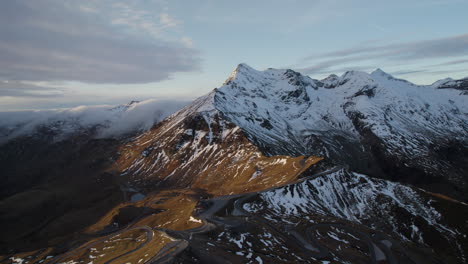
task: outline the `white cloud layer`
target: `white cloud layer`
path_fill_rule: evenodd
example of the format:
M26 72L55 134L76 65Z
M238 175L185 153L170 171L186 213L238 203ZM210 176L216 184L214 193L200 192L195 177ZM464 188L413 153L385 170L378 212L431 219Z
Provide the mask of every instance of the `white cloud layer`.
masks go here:
M20 136L34 134L38 128L45 127L52 129L58 133L59 138L65 137L83 129L90 129L100 125L96 137L113 137L140 130L146 130L181 108L189 102L181 101L170 101L146 100L144 101L136 102L126 105L111 106L107 105L97 106L81 106L67 109L5 112L0 112L0 143L6 142L10 139Z

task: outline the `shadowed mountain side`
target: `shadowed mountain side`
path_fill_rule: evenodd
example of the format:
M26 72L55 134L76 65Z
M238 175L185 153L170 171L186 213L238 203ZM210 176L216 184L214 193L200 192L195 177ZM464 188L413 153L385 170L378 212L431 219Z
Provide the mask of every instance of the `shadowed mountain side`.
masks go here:
M111 139L91 139L86 136L82 135L55 143L27 137L16 139L0 146L1 193L3 198L0 202L0 249L4 253L13 248L33 249L38 246L42 247L71 239L76 232L89 225L94 223L108 210L117 204L123 201L123 196L113 175L104 171L116 156L118 141Z

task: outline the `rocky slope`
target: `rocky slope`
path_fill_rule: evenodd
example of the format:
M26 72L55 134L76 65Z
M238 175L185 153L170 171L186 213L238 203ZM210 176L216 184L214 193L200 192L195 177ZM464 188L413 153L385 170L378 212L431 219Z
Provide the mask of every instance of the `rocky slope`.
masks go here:
M320 159L315 157L293 156L266 156L246 138L241 128L226 120L221 112L215 108L214 99L216 90L206 96L199 98L190 105L171 116L154 128L140 135L120 149L120 157L116 162L115 170L122 172L120 176L127 177L132 186L150 191L160 188L187 188L202 189L211 194L220 195L257 191L278 186L295 181L299 175Z

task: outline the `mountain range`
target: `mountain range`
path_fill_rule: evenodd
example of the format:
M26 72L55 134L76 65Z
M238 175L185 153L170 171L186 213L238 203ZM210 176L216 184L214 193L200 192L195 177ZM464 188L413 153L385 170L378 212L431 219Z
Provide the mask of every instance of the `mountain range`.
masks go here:
M95 122L84 122L83 114L30 125L24 122L20 125L5 124L1 125L0 166L2 184L0 194L1 261L7 263L350 263L465 263L468 256L468 204L468 78L459 80L445 79L429 85L417 85L394 77L379 69L371 73L352 71L317 80L288 69L269 69L259 71L240 63L222 85L164 119L165 114L151 112L136 115L150 119L104 117ZM123 117L139 103L106 109Z

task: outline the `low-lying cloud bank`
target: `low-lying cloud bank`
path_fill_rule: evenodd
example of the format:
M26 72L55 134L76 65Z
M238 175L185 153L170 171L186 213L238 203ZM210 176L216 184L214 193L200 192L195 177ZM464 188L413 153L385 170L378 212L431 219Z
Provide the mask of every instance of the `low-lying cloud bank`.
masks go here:
M53 133L57 139L62 139L76 132L87 130L97 129L95 137L114 137L137 131L150 129L152 126L189 103L188 101L164 101L151 99L139 102L134 102L124 105L110 106L112 105L88 106L82 106L66 109L25 111L7 112L0 112L0 144L19 136L33 135L43 128Z

